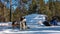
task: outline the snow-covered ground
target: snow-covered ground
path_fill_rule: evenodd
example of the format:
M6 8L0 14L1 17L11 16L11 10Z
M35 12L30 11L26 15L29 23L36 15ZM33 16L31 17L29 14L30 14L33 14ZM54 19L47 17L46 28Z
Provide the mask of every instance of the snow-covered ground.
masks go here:
M39 24L36 22L40 20L39 18L36 18L40 15L34 14L33 14L31 15L26 16L27 22L27 26L31 28L29 29L23 30L17 29L19 28L12 29L11 24L11 22L7 23L0 23L0 25L3 24L4 26L0 26L0 34L60 34L60 26L46 26ZM42 18L41 16L42 20L43 21L44 21L43 18L46 19L44 17ZM58 23L59 25L60 25L60 23ZM37 15L38 16L36 16L36 15ZM35 19L35 20L34 21L34 19ZM5 24L6 25L4 25L4 24Z
M53 27L55 26L51 26L49 27L33 27L29 29L25 30L13 29L15 30L11 29L4 29L0 31L0 34L60 34L60 26L57 26Z
M20 30L16 28L17 29L12 29L10 26L9 28L5 26L4 27L0 27L0 34L60 34L60 26L47 26L49 27L45 26L42 26L38 25L40 26L36 25L29 25L30 29L24 30Z

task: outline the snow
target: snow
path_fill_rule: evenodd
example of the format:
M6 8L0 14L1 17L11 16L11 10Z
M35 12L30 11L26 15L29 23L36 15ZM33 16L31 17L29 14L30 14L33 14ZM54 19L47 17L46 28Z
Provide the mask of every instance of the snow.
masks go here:
M60 31L57 31L49 30L37 31L17 31L16 29L16 33L14 29L14 31L8 30L6 30L1 32L0 33L5 34L59 34L60 32Z
M12 22L8 22L10 23L6 22L8 23L0 23L0 34L60 34L60 26L46 26L42 25L36 22L40 20L40 19L37 19L38 15L37 14L33 14L31 15L25 16L27 20L27 26L31 28L29 29L23 30L17 29L19 28L12 29L12 25L11 27ZM6 24L2 26L1 25L1 24ZM42 19L44 21L45 18ZM59 25L60 25L60 23L58 23ZM37 15L37 16L36 17L36 15ZM32 17L31 18L31 16L32 16ZM35 18L36 18L36 19L35 20Z
M3 28L1 32L0 30L0 34L59 34L60 32L60 26L50 26L46 27L48 26L42 26L44 27L40 26L34 25L36 26L33 25L28 27L30 27L30 29L25 30L13 29L5 29Z
M30 29L25 30L13 29L11 28L10 30L9 28L5 29L6 27L2 29L2 31L0 31L0 34L60 34L60 26L47 26L35 25L30 25L32 24L29 25ZM1 29L1 26L0 28Z
M27 23L35 23L39 21L43 21L41 22L45 21L45 19L46 15L40 14L33 14L25 16L26 20L27 18Z

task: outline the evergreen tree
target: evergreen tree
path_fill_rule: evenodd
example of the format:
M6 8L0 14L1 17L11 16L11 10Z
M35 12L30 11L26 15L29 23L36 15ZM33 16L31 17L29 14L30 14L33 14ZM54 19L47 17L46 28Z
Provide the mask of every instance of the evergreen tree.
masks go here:
M29 9L29 14L36 13L37 6L36 1L36 0L32 0L32 4L30 4Z

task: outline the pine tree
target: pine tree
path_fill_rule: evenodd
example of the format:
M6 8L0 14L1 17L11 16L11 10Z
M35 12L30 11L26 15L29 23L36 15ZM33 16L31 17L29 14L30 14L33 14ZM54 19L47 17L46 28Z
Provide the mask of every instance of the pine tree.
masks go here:
M0 15L4 16L3 15L3 9L4 5L2 4L1 0L0 1Z
M37 5L36 0L32 0L32 4L30 4L29 9L29 14L36 13Z
M42 0L38 0L40 1L39 5L40 3L40 10L39 8L40 11L38 12L42 14L44 9L44 1Z

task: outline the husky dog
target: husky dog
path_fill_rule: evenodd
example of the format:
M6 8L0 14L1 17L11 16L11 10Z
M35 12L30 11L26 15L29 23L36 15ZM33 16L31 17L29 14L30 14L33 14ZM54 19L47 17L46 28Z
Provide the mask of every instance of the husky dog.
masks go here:
M13 30L16 26L18 29L19 25L17 21L13 21L12 24L12 25Z
M26 24L26 20L25 17L23 18L21 18L20 23L20 30L23 29L24 29L24 30L28 28Z

